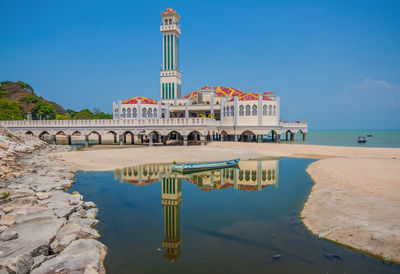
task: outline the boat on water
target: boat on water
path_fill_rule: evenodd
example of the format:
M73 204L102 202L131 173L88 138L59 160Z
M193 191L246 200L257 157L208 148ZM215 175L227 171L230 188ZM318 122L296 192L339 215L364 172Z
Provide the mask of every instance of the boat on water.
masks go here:
M359 136L357 142L360 143L367 143L366 137L363 136Z
M369 137L373 137L373 135L371 134L369 134L365 136Z
M216 162L193 163L177 164L173 164L172 166L172 170L175 171L182 173L189 173L208 170L225 168L237 166L240 160L241 159L234 159L232 160Z

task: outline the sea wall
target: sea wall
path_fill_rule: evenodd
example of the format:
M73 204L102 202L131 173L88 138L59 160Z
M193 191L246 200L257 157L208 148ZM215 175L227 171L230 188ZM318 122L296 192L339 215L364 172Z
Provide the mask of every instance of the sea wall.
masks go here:
M0 271L12 273L53 273L57 270L65 273L76 272L105 273L103 262L107 252L106 247L95 239L100 236L94 228L99 221L95 218L98 210L93 202L83 202L83 196L76 192L70 194L65 192L73 183L74 170L72 166L52 153L57 152L63 152L73 150L68 146L53 146L45 143L36 138L21 138L13 135L4 128L0 128Z

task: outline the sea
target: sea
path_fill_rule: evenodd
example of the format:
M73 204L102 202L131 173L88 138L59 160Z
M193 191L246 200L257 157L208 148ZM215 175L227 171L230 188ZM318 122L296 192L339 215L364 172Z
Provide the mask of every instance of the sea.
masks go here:
M319 145L347 146L362 147L381 147L400 148L400 130L309 130L306 136L306 139L303 143L302 139L302 135L299 133L295 135L295 141L289 141L288 143L310 144ZM358 136L366 137L368 143L361 144L357 143ZM285 143L285 134L282 134L281 137L282 142ZM367 135L372 135L372 137L367 137Z

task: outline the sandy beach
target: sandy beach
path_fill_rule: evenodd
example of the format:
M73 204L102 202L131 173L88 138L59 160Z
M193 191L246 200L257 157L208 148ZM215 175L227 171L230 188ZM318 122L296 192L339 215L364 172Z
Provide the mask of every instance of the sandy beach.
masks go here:
M308 167L307 171L315 182L308 200L302 212L303 222L312 232L319 236L372 254L400 264L400 148L348 147L288 144L214 142L204 146L167 146L128 148L82 151L61 153L57 154L80 170L89 171L101 171L147 163L154 163L225 160L234 158L251 159L266 157L288 157L311 158L319 159Z

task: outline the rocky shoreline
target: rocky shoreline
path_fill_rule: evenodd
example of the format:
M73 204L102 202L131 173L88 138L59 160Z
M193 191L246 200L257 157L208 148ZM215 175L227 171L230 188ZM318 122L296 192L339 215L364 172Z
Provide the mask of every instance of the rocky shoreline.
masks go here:
M52 153L57 152L64 152L73 150L68 146L55 146L49 145L37 139L21 138L13 135L5 129L0 128L0 259L0 273L52 273L56 272L69 273L105 273L103 262L107 252L107 247L95 239L100 236L94 228L99 221L95 218L98 210L93 202L83 202L83 196L76 192L71 194L64 192L73 184L74 168Z

